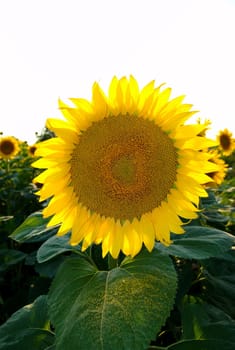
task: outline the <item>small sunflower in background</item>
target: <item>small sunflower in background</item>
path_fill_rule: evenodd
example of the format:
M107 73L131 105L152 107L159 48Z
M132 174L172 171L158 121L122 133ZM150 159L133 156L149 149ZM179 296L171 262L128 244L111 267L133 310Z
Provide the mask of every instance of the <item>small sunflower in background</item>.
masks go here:
M219 142L219 147L221 150L223 154L223 155L228 156L232 153L235 148L235 141L232 136L232 134L226 127L223 131L222 129L217 136L218 144Z
M6 159L10 159L17 155L18 154L20 150L19 143L16 138L15 138L11 136L6 136L8 137L0 137L0 158Z
M213 149L209 151L209 153L211 156L209 160L211 162L217 165L218 166L218 170L207 174L209 176L210 176L213 181L206 184L206 186L210 187L214 187L221 184L223 181L227 173L228 169L228 164L222 159L220 154L217 149Z
M37 145L35 144L31 145L28 147L28 152L30 156L34 157L35 156L36 148L37 150Z
M155 88L154 80L141 89L134 77L119 79L115 77L111 81L107 96L96 82L93 86L91 101L81 98L71 98L72 106L59 101L59 106L65 120L49 119L46 126L55 133L56 137L37 144L36 156L42 157L34 163L35 167L45 169L34 181L44 184L38 193L41 201L49 199L49 204L43 211L44 217L51 217L48 226L61 224L57 234L63 235L71 231L70 243L75 246L81 242L83 251L93 244L102 244L103 258L108 252L116 259L121 251L126 255L136 256L144 244L150 252L154 247L155 239L168 246L171 242L170 233L180 234L184 232L182 218L193 219L197 217L199 197L206 197L207 193L203 185L212 179L206 174L218 170L218 166L209 161L211 155L204 150L215 145L215 142L199 135L207 128L207 124L184 124L196 111L191 111L192 105L183 103L184 95L170 100L171 88L163 88L163 84Z

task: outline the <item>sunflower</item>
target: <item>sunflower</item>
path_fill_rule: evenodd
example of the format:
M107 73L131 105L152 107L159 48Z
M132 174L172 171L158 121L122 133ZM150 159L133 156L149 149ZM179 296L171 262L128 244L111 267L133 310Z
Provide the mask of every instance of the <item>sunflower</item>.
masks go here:
M35 157L36 148L37 150L37 145L35 144L33 145L32 145L28 147L28 151L29 155L33 157L34 155Z
M0 140L0 158L9 159L14 157L20 150L19 146L19 142L13 137L9 136L5 137L1 137Z
M212 149L214 150L210 150L209 153L211 156L209 160L211 162L217 165L219 170L206 174L211 177L212 181L206 184L206 186L211 187L213 187L222 183L226 175L228 169L228 165L221 157L217 149Z
M41 201L49 199L49 204L43 211L45 217L51 217L48 226L61 224L57 234L63 235L71 231L70 243L75 246L81 242L83 251L93 244L102 244L103 258L108 252L116 259L120 251L127 255L134 256L141 250L143 243L150 252L154 247L155 239L166 245L171 244L170 233L180 234L184 232L182 218L193 219L197 217L199 197L206 197L207 193L203 185L212 179L205 174L219 169L216 165L208 161L210 154L200 151L214 145L215 142L198 135L205 129L206 125L183 125L195 112L191 111L192 105L182 103L184 95L170 100L171 88L155 87L154 80L140 90L137 82L134 77L118 79L114 77L111 82L107 96L96 82L93 86L91 101L80 98L71 98L72 106L59 101L59 107L66 120L48 119L47 127L55 133L56 137L38 144L36 155L42 157L34 163L34 167L45 169L35 180L43 185L38 193Z
M232 136L232 134L227 128L225 129L220 131L218 135L217 134L217 139L219 143L219 146L222 152L225 156L227 156L231 154L235 148L235 141Z

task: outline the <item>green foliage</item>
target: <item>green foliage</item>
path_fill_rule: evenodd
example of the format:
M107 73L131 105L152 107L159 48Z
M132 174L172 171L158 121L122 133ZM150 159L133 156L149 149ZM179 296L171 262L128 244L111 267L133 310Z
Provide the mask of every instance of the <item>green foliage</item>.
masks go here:
M0 223L1 234L8 234L18 226L29 214L38 209L41 208L35 195L36 188L32 181L32 180L36 175L38 171L30 166L34 158L29 155L27 143L20 143L20 152L12 159L0 159L0 217L6 216L11 217L11 219Z
M23 349L28 350L35 349L40 350L44 350L49 349L49 346L54 343L54 336L49 327L50 326L48 317L47 298L46 296L41 296L32 304L26 306L19 310L10 317L5 324L0 327L0 350L19 350Z
M75 349L78 343L80 349L145 349L164 323L173 305L176 288L176 276L172 262L168 257L154 251L150 254L143 250L135 259L126 258L120 266L109 271L98 271L96 267L85 259L73 258L66 260L54 281L49 296L49 302L51 319L58 333L57 340L57 349Z
M24 260L26 256L26 254L18 250L10 249L0 249L0 272L4 272L5 271L10 267Z
M60 237L58 236L54 236L49 239L44 243L42 244L37 253L37 259L39 263L42 263L52 259L53 258L57 256L66 252L72 252L79 253L81 250L80 245L78 245L74 247L69 244L70 235L68 234Z
M234 293L235 285L235 250L231 250L226 254L218 258L209 259L203 262L203 273L205 277L205 299L219 308L235 319L235 291Z
M153 346L148 349L165 350L233 350L233 347L231 347L231 343L229 343L221 339L220 340L216 339L217 340L188 340L180 341L168 347L157 347Z
M212 305L205 303L200 303L190 299L185 301L182 307L182 321L183 339L195 339L199 340L208 339L225 339L232 344L231 345L235 343L235 320L234 320L221 310Z
M28 243L45 241L48 238L56 233L58 229L58 226L56 226L48 228L47 224L49 221L49 219L44 219L41 212L35 212L27 217L23 223L18 227L14 230L14 231L9 237L20 243L26 242Z
M0 324L7 320L10 315L24 305L30 302L42 292L47 292L48 286L48 282L46 288L42 288L43 284L41 278L36 272L34 268L37 263L35 258L38 245L27 246L20 244L9 239L9 235L23 222L31 212L42 208L35 193L38 189L32 182L33 178L37 175L38 171L31 167L31 163L36 159L29 154L29 146L25 143L20 143L20 151L13 159L0 159ZM34 292L38 289L38 293Z
M186 226L185 229L186 233L183 235L174 235L173 240L173 244L167 247L159 243L156 244L157 249L168 254L181 258L188 259L205 259L211 257L221 256L224 252L228 251L235 242L235 237L223 231L214 228L199 226Z

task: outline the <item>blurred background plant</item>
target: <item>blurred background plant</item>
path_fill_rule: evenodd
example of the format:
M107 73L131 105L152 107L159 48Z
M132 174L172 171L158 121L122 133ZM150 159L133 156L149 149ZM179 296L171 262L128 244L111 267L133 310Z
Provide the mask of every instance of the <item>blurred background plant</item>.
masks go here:
M2 323L17 309L30 302L35 298L34 290L39 284L40 291L36 292L36 296L45 290L35 269L36 259L36 252L39 246L37 240L30 245L16 242L8 237L26 218L30 213L40 210L42 206L35 194L38 185L31 182L38 172L35 168L31 167L31 163L35 160L35 152L38 142L53 136L45 127L41 134L36 134L36 140L35 144L31 145L16 139L17 138L0 135L0 323Z

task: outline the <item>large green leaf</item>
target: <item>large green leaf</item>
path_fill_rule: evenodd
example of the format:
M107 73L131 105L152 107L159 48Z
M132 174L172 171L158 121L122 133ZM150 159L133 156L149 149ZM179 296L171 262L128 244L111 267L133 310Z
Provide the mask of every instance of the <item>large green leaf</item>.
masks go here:
M42 262L44 263L36 263L34 267L36 272L42 277L50 278L50 279L54 278L60 266L64 261L67 258L65 257L66 256L60 255L48 261Z
M215 339L217 340L187 340L178 342L166 348L166 350L234 350L234 344L232 344L221 339L221 340Z
M171 346L165 347L155 346L153 345L148 348L148 350L234 350L234 345L227 341L222 339L218 340L219 339L211 339L207 340L183 340L176 343L169 345Z
M201 201L201 206L204 210L199 213L201 219L207 226L211 226L217 228L221 230L226 230L226 226L229 220L229 216L226 216L220 212L221 208L221 204L216 197L214 189L210 189L206 192L208 192L208 197L202 198Z
M222 257L218 258L213 258L203 261L203 273L206 278L205 282L206 292L206 297L208 301L223 310L232 317L235 318L235 260L235 250L231 250L226 254Z
M77 253L81 251L81 249L80 245L75 246L71 246L69 243L70 236L68 233L67 235L61 236L54 236L50 238L45 242L42 244L37 253L37 259L39 263L45 262L63 253L71 251Z
M43 350L49 346L54 343L54 337L53 333L49 329L49 323L47 311L47 296L41 296L36 299L34 303L26 306L19 310L10 317L5 324L0 327L0 350L33 350L31 349Z
M183 335L184 339L208 340L217 342L222 341L226 341L226 343L230 344L232 350L235 343L235 321L229 316L221 310L212 305L204 303L193 303L185 302L181 310L182 314ZM222 345L220 349L224 348Z
M47 219L43 218L42 213L39 211L28 216L24 222L18 227L16 229L9 237L20 243L27 242L40 242L45 240L50 237L58 231L58 226L51 227L47 228L47 224L49 221L48 217Z
M49 307L51 319L56 331L57 344L56 349L60 350L91 349L99 350L146 349L151 340L155 338L157 333L164 324L174 303L176 291L176 274L171 259L167 256L156 251L149 253L144 250L134 258L126 258L120 266L109 271L100 271L86 260L80 257L68 258L58 272L49 294Z
M220 256L230 249L233 244L234 244L235 240L234 236L231 235L226 232L214 228L199 226L185 226L185 234L181 235L173 235L173 244L167 247L159 243L156 244L156 248L165 253L182 258L191 259L207 259L207 258Z

